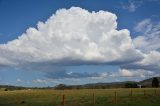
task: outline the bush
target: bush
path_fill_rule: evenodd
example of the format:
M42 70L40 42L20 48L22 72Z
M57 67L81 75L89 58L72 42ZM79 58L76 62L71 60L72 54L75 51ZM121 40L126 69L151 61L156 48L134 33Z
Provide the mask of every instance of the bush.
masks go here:
M5 87L4 91L8 91L7 87L6 89Z

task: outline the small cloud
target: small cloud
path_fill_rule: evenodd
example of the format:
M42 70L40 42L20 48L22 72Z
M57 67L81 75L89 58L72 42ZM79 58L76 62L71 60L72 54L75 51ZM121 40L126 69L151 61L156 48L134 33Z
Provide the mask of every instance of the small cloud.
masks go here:
M136 74L135 73L125 69L123 69L119 70L120 77L121 76L128 77L132 77Z
M137 23L137 24L134 28L135 31L137 32L146 33L150 32L153 26L151 21L152 20L148 18L146 19L145 19Z
M15 81L20 82L24 82L19 78Z
M128 70L130 69L120 69L118 73L118 76L127 77L141 77L142 78L151 76L155 76L155 72L141 69L134 69L136 70L132 69Z
M137 8L141 6L143 2L141 1L136 1L130 0L126 3L122 2L121 5L122 5L122 9L123 9L127 10L131 12L135 12Z
M43 79L37 79L32 81L34 82L32 83L39 83L48 84L48 81Z
M57 80L55 80L47 78L48 79L36 79L32 81L33 83L38 84L46 84L53 83L57 84L61 83Z

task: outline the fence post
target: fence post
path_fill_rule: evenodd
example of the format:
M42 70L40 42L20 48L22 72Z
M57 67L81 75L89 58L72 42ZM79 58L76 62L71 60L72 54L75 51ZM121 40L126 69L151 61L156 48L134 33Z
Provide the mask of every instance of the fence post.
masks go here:
M61 106L65 106L65 95L63 93L62 97L62 101Z
M115 92L115 105L117 102L117 92L115 90L114 94Z
M130 95L130 101L132 101L132 97L133 93L131 88Z
M155 88L154 92L155 90L155 95L157 95L157 92Z
M93 92L93 106L95 106L95 96Z
M146 90L144 90L144 96L146 96Z
M132 88L131 91L130 96L132 97L133 92L132 94Z

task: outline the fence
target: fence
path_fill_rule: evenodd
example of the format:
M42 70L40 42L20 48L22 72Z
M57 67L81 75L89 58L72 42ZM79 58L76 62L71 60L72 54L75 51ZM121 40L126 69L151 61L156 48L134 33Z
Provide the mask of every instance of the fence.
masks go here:
M120 106L147 106L160 106L160 89L158 88L138 88L134 89L89 89L69 90L26 90L10 91L0 92L0 106Z
M118 93L116 90L113 94L113 102L111 103L118 104L119 100L118 102ZM96 104L96 96L94 92L92 95L92 102L91 106L99 106L97 105ZM131 99L132 102L133 100L133 98L132 98L134 94L132 88L128 95ZM61 106L66 106L65 103L65 95L62 95L62 102ZM147 92L144 88L143 93L143 97L150 96L146 94L148 93ZM157 95L157 90L155 89L154 88L152 96L157 96L158 94ZM74 104L73 106L77 106L77 103L76 105ZM84 106L86 105L81 105ZM136 93L135 92L135 94L136 94ZM107 105L107 104L106 103L106 105Z

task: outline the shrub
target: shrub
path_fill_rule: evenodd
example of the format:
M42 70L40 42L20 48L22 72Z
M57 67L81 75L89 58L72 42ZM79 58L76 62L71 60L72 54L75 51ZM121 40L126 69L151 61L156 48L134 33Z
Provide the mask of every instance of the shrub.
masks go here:
M8 91L7 87L6 89L5 87L4 91Z

